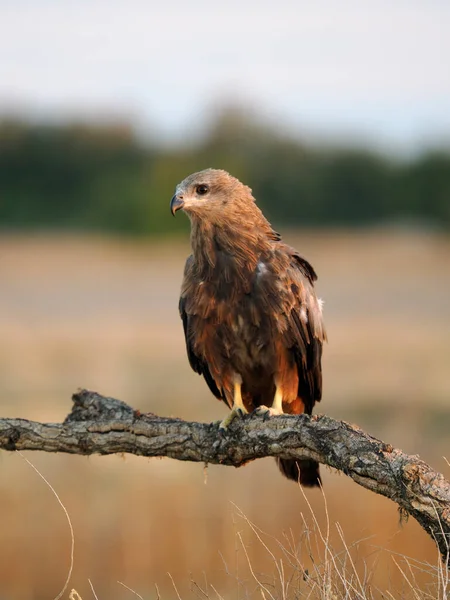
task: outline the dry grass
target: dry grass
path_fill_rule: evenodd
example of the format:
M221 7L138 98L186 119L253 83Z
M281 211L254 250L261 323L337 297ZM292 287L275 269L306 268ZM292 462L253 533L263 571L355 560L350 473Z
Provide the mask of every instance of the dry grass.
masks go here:
M307 506L310 518L301 515L304 527L300 538L296 539L292 529L279 539L267 534L248 518L238 506L234 506L234 525L238 522L251 534L245 542L242 527L235 530L236 545L235 567L231 569L221 554L225 573L235 587L227 592L238 598L260 597L266 600L374 600L378 598L389 598L393 600L447 600L450 589L449 572L438 558L436 567L403 555L389 557L402 577L404 585L398 591L390 582L388 589L383 590L372 583L380 554L387 551L376 549L376 563L368 564L365 558L358 556L361 539L348 546L342 528L338 522L332 523L339 535L339 547L333 547L330 541L331 522L325 493L321 489L326 518L324 527L320 525L315 512L303 489L298 486ZM200 600L225 599L209 580L205 572L200 583L191 576L189 592L181 596L171 572L166 573L178 600L191 596ZM250 557L250 548L254 542L269 560L267 571L261 572L256 569ZM56 491L34 465L25 459L47 485L65 512L69 525L73 550L74 536L70 518ZM68 576L62 591L54 599L59 600L67 588L73 568L73 551ZM428 574L429 582L425 587L419 586L417 575ZM122 582L116 582L140 600L144 597ZM76 590L72 588L68 600L83 600ZM94 600L100 600L90 579L88 581ZM158 600L162 599L155 583Z
M211 598L263 597L248 565L272 594L282 589L279 572L293 599L298 585L313 597L334 568L321 538L320 529L355 599L360 588L352 563L363 586L368 583L376 598L382 588L396 597L415 597L404 576L425 594L437 582L437 573L425 565L437 563L435 546L413 520L401 526L395 506L331 472L324 472L327 510L319 492L308 492L306 498L294 485L281 479L272 460L258 461L238 470L210 466L205 486L202 467L165 460L148 461L132 457L86 458L35 454L30 459L51 482L71 516L76 540L72 585L84 600L93 597L89 579L99 599L133 597L118 580L145 598L176 599L177 595L167 573L171 573L181 599L205 590ZM71 393L80 386L121 397L140 409L196 420L218 420L225 409L210 396L202 380L189 370L176 306L185 246L166 242L159 245L123 243L106 239L0 238L2 293L0 297L0 393L2 415L61 421L67 412ZM324 297L330 342L325 352L325 395L320 410L354 422L408 452L418 453L442 472L449 469L441 455L448 455L450 361L450 242L439 238L378 232L362 235L293 235L291 240L318 269L320 294ZM67 571L70 542L63 514L54 509L54 498L17 455L0 454L0 595L26 600L55 597ZM258 539L249 523L261 526L260 537L275 557L276 563ZM299 564L310 580L303 581ZM401 555L415 557L406 564ZM232 505L240 506L244 519Z

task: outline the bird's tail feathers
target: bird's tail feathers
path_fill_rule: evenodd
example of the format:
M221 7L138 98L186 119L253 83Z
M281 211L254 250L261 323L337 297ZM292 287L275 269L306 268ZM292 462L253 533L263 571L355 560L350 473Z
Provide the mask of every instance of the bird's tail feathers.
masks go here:
M321 483L321 479L319 469L319 465L317 461L309 459L303 459L299 460L293 459L283 459L276 459L278 467L283 475L289 479L298 482L305 487L320 487Z

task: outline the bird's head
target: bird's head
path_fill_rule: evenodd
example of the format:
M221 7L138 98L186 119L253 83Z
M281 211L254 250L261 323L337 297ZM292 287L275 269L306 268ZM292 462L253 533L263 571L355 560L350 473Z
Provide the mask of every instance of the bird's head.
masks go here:
M212 169L207 169L188 176L178 185L170 204L171 211L174 216L177 210L183 209L189 216L206 217L213 220L216 215L223 217L235 209L240 202L253 203L253 198L250 189L224 170Z

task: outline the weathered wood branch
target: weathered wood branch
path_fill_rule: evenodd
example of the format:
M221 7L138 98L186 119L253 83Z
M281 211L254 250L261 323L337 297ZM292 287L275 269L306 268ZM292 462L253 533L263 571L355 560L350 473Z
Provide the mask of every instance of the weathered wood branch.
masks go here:
M311 458L343 472L361 486L389 498L397 503L402 514L412 515L435 541L446 564L450 568L449 552L450 540L450 482L416 456L410 456L367 434L355 426L323 416L282 416L265 420L257 415L235 420L225 434L219 433L218 424L204 424L140 413L121 401L84 390L73 396L74 405L71 412L62 424L41 423L20 419L0 419L0 450L38 450L48 452L62 452L85 455L94 454L130 453L148 457L168 457L180 460L226 465L238 467L251 460L268 456L287 458Z

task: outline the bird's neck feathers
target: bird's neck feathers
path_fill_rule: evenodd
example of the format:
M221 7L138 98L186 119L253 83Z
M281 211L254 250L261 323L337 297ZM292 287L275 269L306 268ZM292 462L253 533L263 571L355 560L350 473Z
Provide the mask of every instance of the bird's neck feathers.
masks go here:
M244 277L250 272L254 271L261 256L268 252L273 242L280 239L279 234L274 231L257 206L253 203L244 210L237 207L232 211L226 211L214 219L195 216L191 219L191 243L196 266L203 279L208 279L215 276L220 276L222 271L233 270L235 274Z

